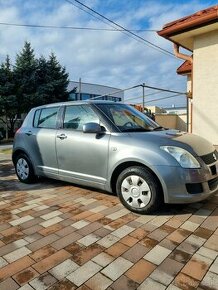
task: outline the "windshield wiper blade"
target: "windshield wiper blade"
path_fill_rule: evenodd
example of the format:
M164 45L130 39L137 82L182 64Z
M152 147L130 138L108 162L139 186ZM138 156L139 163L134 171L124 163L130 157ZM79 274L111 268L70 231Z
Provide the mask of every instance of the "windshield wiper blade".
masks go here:
M151 132L152 130L151 129L141 128L129 128L127 129L123 129L122 132Z
M156 127L152 130L154 131L161 130L165 130L165 128L161 126L157 126L159 127Z

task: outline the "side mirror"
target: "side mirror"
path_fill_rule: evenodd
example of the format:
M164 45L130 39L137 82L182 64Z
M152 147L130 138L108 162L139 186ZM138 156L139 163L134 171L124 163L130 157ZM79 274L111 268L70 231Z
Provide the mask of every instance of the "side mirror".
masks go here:
M98 123L90 122L83 125L83 133L95 133L97 134L102 132L102 128L101 127Z

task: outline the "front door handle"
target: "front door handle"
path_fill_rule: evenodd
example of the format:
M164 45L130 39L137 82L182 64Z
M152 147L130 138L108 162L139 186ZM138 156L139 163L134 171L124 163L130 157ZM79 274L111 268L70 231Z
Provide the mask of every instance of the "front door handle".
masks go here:
M32 131L29 131L25 133L28 137L29 136L33 135Z
M59 134L61 135L57 135L57 139L58 138L62 140L67 138L68 137L64 134Z

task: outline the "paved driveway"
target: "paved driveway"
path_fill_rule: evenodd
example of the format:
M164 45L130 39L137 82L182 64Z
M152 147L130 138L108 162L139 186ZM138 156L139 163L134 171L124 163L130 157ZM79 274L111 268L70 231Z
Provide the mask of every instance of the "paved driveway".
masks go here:
M109 194L54 181L46 180L35 185L25 185L18 182L15 176L9 156L0 153L0 290L7 290L20 289L24 290L37 289L78 289L82 290L112 289L117 290L140 289L157 290L168 289L218 289L218 195L207 201L187 206L166 206L156 215L139 216L128 211L121 205L116 197Z

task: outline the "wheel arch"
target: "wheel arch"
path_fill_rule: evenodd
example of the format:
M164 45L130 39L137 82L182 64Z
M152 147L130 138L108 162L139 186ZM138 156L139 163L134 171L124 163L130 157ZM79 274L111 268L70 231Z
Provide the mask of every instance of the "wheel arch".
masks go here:
M155 177L159 185L161 190L162 190L162 194L165 201L164 187L160 179L156 173L149 167L142 163L135 161L127 161L118 165L114 170L111 177L110 184L110 185L112 192L116 193L116 185L117 179L121 172L127 168L129 167L136 166L144 167L147 170Z
M24 150L19 148L15 150L12 154L12 161L15 166L15 161L18 155L19 156L21 154L23 154L27 156L27 157L30 161L31 162L34 173L35 175L36 173L36 172L34 164L31 158L27 152Z

